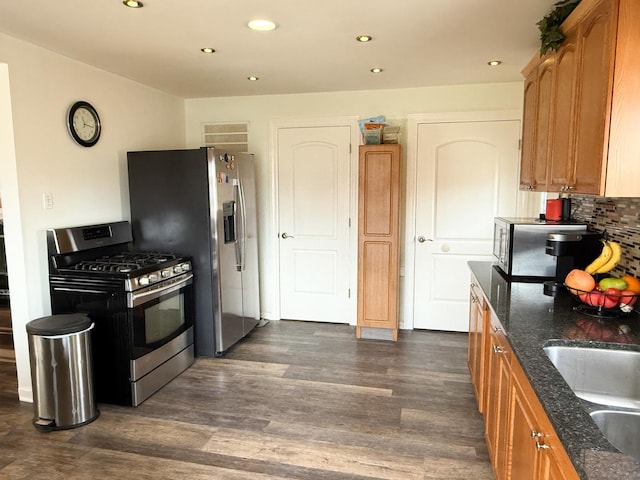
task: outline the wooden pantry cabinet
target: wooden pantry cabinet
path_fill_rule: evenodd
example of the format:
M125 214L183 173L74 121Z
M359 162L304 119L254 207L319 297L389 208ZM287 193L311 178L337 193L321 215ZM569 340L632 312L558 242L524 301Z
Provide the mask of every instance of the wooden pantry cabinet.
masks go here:
M397 340L399 317L399 244L401 182L400 181L401 161L401 146L398 144L360 145L359 154L358 206L358 288L356 337L361 338L363 328L389 329L393 341Z
M485 434L488 450L497 480L579 480L578 476L572 464L518 361L513 354L502 325L490 306L472 274L471 280L470 337L476 336L469 344L469 362L472 381L477 395L479 407L485 418ZM482 316L483 325L479 334L477 327L478 315ZM471 366L480 363L483 374L478 374ZM482 301L483 309L477 309L477 301Z
M640 183L633 181L640 173L640 137L635 126L640 123L640 56L636 54L640 46L640 4L635 0L583 0L561 26L567 38L558 51L541 58L534 58L522 72L525 76L521 176L520 188L527 190L582 193L624 197L640 195Z

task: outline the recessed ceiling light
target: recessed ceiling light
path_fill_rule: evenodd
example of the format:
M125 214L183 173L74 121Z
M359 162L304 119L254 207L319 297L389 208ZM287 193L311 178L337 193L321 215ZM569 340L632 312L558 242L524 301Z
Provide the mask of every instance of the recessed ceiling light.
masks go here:
M210 47L203 47L202 49L201 47L201 52L209 54L216 52L214 51L216 50Z
M258 81L259 79L258 77L254 76L249 76L248 79L250 81Z
M488 62L489 67L490 66L497 66L501 65L502 61L498 60L492 60Z
M375 67L371 69L370 72L377 74L383 72L383 69L378 67Z
M132 8L141 8L145 5L140 1L136 0L124 0L123 3L126 6Z
M368 35L358 35L357 37L356 35L356 40L359 42L365 43L370 41L373 39L372 36Z
M248 25L249 28L256 31L270 31L276 29L276 24L270 20L262 19L257 19L249 22Z

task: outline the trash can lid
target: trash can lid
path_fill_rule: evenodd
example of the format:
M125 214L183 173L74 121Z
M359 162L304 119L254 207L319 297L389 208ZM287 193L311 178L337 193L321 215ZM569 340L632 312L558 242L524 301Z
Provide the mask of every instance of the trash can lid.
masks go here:
M87 329L91 326L91 321L85 314L61 314L38 318L26 324L27 334L48 336L55 335L59 335L77 333Z

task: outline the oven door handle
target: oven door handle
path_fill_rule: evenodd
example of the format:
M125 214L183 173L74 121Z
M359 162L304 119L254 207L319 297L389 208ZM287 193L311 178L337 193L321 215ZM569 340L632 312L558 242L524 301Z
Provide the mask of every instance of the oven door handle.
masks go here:
M71 292L76 293L99 294L106 295L104 294L109 293L102 290L96 290L80 288L61 287L55 286L51 288L55 291ZM110 295L113 296L113 294Z
M129 294L127 300L128 308L133 308L138 306L143 303L156 299L163 295L176 291L192 283L193 274L188 274L186 277L182 278L178 281L164 287L157 288L139 293L140 292L134 292Z

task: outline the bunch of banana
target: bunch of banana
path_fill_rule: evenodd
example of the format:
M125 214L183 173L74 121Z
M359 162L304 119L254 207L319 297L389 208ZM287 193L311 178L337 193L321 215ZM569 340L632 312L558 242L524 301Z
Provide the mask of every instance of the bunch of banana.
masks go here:
M608 240L603 240L603 248L599 256L589 265L585 269L586 272L590 274L597 274L609 272L617 265L620 260L622 252L620 244L616 242Z

